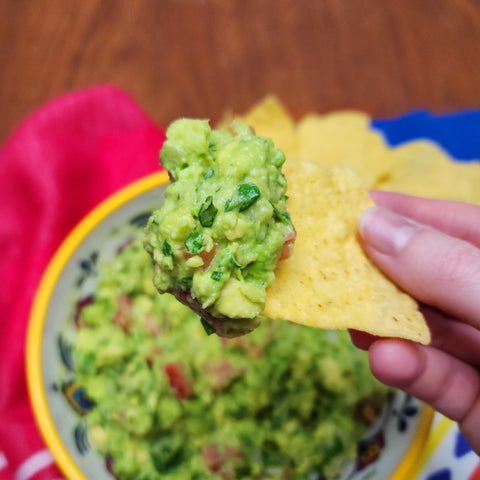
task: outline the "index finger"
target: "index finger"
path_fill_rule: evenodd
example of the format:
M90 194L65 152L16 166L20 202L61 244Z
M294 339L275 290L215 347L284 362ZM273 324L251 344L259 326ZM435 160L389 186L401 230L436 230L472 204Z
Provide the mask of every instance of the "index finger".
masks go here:
M420 301L438 308L479 328L480 324L480 250L470 243L418 223L382 207L372 207L361 217L360 232L365 251L386 275L402 288Z
M382 191L371 191L370 195L372 199L377 205L385 207L401 215L405 216L423 224L431 226L436 229L455 237L462 239L480 248L480 206L458 201L423 198L411 196L399 193Z

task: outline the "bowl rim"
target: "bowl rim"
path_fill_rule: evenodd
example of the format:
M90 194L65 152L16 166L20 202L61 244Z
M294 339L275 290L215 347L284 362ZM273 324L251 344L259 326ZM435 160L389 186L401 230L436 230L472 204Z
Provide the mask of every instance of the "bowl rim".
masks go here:
M75 249L100 222L115 210L137 196L159 186L169 182L168 172L164 170L146 176L131 183L109 196L83 217L63 241L52 257L42 277L38 287L31 307L26 339L26 366L27 388L36 422L46 444L51 451L58 466L69 480L88 480L67 452L58 434L47 404L42 372L41 367L42 337L48 306L57 280ZM426 404L422 410L418 425L409 449L396 468L392 472L389 480L409 480L410 475L417 465L428 439L434 415L433 409Z
M50 449L58 465L69 480L88 480L83 474L69 455L58 434L48 408L41 367L42 337L48 306L57 280L74 251L85 238L101 221L118 208L137 196L161 185L168 183L169 179L167 171L160 171L146 176L127 185L105 199L84 216L63 241L52 257L41 279L32 304L26 338L26 367L27 387L36 422L47 445Z

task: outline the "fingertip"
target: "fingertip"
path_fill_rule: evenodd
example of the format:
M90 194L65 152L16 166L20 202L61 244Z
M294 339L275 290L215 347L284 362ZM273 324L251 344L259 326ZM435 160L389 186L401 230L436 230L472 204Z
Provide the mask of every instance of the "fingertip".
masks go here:
M422 227L409 219L398 214L386 208L378 206L372 206L363 212L359 219L358 228L362 243L382 254L389 256L396 256L401 250L405 248L412 238Z
M397 339L381 339L373 343L369 349L369 355L370 367L375 377L381 382L393 387L404 388L410 384L421 374L424 363L422 352L420 347L416 344L407 340Z
M358 231L362 240L367 234L367 229L371 221L375 214L381 207L374 206L370 206L360 215L358 223Z
M378 190L369 190L368 194L372 201L376 204L380 203L383 197L386 192Z
M401 208L405 203L419 198L397 192L381 190L371 190L368 192L372 201L377 205L385 207L391 209L395 211L399 208Z

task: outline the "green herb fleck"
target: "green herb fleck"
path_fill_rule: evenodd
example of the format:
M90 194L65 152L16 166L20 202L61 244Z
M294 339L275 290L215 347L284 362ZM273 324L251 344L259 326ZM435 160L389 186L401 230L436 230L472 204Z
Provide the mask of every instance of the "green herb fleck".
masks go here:
M252 206L260 197L260 192L258 186L252 183L248 184L241 184L237 186L236 197L232 200L227 200L225 207L226 212L231 211L237 207L240 212L245 210Z
M180 442L179 440L164 437L159 439L152 445L151 452L151 456L152 462L156 470L160 473L169 473L179 465L179 463L183 461Z
M162 251L165 256L171 256L173 252L171 247L167 240L164 240L164 241L161 248L162 248Z
M198 214L200 222L203 227L211 227L217 214L218 210L213 203L213 197L210 195L202 205Z
M180 279L180 283L184 290L189 290L192 288L193 278L194 277L188 276Z
M160 223L160 215L158 211L156 211L152 213L151 218L151 223L155 225L159 225Z
M232 264L237 268L241 268L242 266L236 259L234 255L232 255L231 258Z
M215 329L205 320L202 318L200 319L203 327L204 327L205 331L209 336L214 333L215 333Z
M217 152L217 144L212 142L209 142L208 149L209 154L213 155L214 154Z
M218 271L214 271L211 275L211 278L216 281L219 281L221 279L222 275L222 273Z
M208 168L202 177L206 180L210 178L214 175L214 170L212 168Z
M184 244L188 252L193 254L197 254L203 251L205 248L203 245L203 236L201 231L195 228L189 235L185 241Z
M281 211L271 202L270 202L272 206L274 214L273 215L276 220L288 223L291 223L290 215L287 211L283 212L279 212Z

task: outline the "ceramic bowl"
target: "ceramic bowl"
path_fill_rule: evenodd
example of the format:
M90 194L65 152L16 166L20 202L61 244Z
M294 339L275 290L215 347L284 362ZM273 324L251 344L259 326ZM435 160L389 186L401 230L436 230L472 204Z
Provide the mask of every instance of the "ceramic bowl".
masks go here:
M169 180L166 172L160 172L135 182L107 199L81 221L60 247L48 267L38 290L32 310L27 342L27 370L29 393L39 427L59 466L69 480L112 480L109 461L96 452L91 446L84 416L91 406L81 385L76 385L72 359L72 347L76 334L74 315L80 299L88 298L95 290L99 264L112 258L121 246L129 239L140 234L152 210L158 208ZM397 391L387 408L359 445L357 459L343 472L342 480L409 480L426 442L433 416L432 410L420 402Z

